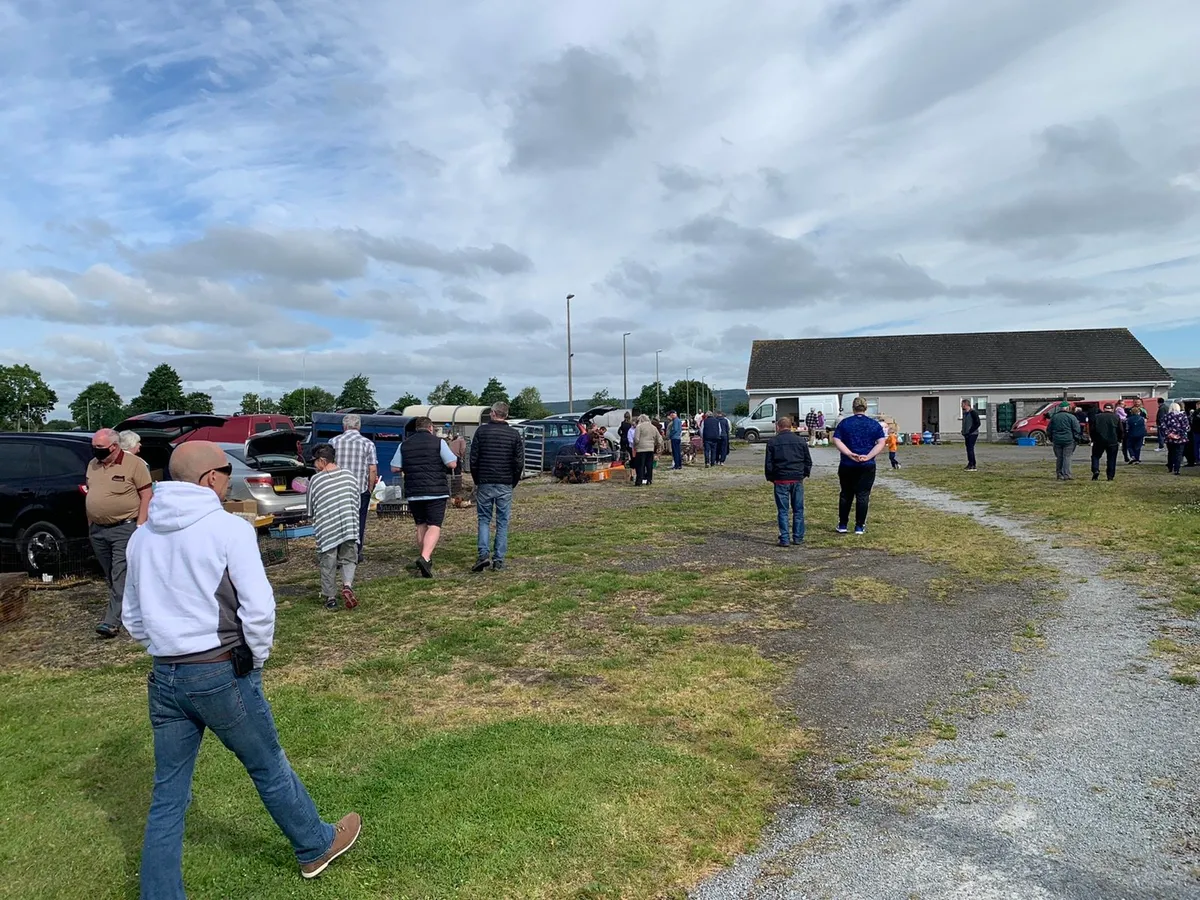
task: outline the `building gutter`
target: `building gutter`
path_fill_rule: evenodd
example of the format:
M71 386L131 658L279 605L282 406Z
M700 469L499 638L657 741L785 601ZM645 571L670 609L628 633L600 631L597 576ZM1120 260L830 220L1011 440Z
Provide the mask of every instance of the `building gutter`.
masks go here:
M1175 381L1128 380L1122 381L1054 383L986 384L871 386L843 387L765 388L745 388L751 394L804 395L885 392L901 392L934 393L952 391L974 391L1043 390L1059 392L1087 388L1144 387L1154 390L1161 387L1169 389L1175 385Z

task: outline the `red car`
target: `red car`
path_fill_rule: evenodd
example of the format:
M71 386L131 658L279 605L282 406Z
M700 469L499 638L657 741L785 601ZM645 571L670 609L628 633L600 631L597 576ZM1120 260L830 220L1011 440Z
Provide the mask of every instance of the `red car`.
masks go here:
M1087 417L1107 404L1120 405L1127 410L1139 406L1145 408L1147 413L1147 438L1156 437L1157 429L1155 420L1158 405L1156 398L1127 398L1123 399L1111 399L1070 401L1070 411L1074 414L1081 409ZM1054 401L1046 405L1033 415L1017 420L1010 433L1014 441L1020 438L1033 438L1039 446L1045 444L1050 417L1057 411L1062 401ZM1087 438L1088 427L1086 421L1082 422L1085 439Z

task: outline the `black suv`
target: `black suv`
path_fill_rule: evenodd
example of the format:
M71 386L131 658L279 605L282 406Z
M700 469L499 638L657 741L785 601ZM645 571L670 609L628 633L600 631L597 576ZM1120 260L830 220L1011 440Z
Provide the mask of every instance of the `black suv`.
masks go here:
M82 545L88 534L85 501L86 466L92 458L91 434L0 433L0 545L16 550L3 553L4 561L11 566L16 564L36 574L60 558L69 545Z

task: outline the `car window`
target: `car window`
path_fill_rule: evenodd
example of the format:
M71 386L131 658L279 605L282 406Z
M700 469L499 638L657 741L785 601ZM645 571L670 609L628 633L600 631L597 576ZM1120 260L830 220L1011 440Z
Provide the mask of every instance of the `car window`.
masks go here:
M752 418L756 420L767 419L773 419L775 414L775 408L773 404L763 404L755 410Z
M254 433L265 433L274 429L269 421L267 422L259 422L254 425Z
M71 476L82 478L86 469L86 461L68 447L58 444L45 443L41 447L41 473L43 477L66 477Z
M22 478L36 477L41 473L35 456L33 443L26 441L2 441L0 445L0 476L7 480L14 480Z

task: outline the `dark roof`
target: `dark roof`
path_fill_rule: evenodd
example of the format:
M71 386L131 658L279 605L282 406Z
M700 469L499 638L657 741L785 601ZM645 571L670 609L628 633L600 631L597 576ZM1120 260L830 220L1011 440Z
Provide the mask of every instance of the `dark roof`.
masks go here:
M1127 329L1072 330L878 336L765 341L753 342L746 388L751 391L906 387L927 387L961 385L1040 384L1063 386L1091 383L1170 383L1172 377Z

